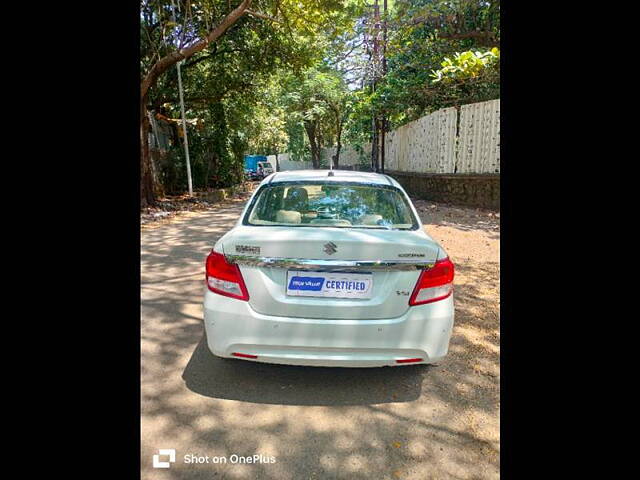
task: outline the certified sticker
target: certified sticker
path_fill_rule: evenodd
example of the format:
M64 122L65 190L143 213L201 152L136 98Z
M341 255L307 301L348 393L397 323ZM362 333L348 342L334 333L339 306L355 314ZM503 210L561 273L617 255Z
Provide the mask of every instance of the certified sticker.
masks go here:
M287 294L293 296L305 296L339 298L361 298L366 299L372 297L372 274L334 273L289 271L287 277Z

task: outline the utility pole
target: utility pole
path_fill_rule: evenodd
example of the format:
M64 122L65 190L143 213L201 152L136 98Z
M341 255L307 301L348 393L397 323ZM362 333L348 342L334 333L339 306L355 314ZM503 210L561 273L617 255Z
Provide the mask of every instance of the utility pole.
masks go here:
M387 70L386 52L387 46L387 0L383 0L383 34L382 57L382 73L383 77L386 76ZM380 155L381 159L381 172L385 174L385 138L387 126L386 112L383 111L381 122L381 129L380 133L381 139L381 151Z
M379 0L375 0L373 6L374 10L373 41L373 53L371 65L372 67L372 89L375 93L379 72L379 37L380 21ZM380 172L379 157L379 125L377 112L373 114L372 123L372 167L375 172Z
M184 136L184 143L186 163L189 196L193 196L192 179L188 143L188 139L186 121L181 74L181 63L184 61L179 61L177 64L178 81L179 91L179 96L181 108L183 132ZM176 23L175 12L175 4L172 0L172 18L174 23ZM178 8L180 11L180 4L178 1Z
M184 139L184 143L186 163L187 172L188 186L189 196L193 196L192 180L190 162L188 141L187 130L184 101L183 94L183 90L181 76L181 64L183 61L177 63L179 94L181 108L182 120Z

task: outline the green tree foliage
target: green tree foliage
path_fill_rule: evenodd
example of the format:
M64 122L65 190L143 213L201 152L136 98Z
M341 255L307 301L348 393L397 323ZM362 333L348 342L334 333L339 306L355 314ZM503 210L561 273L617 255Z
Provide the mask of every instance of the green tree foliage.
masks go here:
M458 81L464 81L480 77L493 67L499 65L499 49L496 46L486 53L469 51L456 54L453 59L446 57L442 64L442 68L433 71L431 77L433 77L432 83L451 84Z
M189 137L193 179L195 188L228 186L239 181L242 175L244 153L268 153L282 150L289 140L285 112L273 98L272 80L279 70L299 74L322 58L323 46L348 26L351 13L350 1L330 0L254 0L245 14L213 42L186 59L182 67L184 91L187 118L201 118L204 123L204 130L189 128ZM181 49L187 49L217 26L241 1L189 0L175 2L180 8L173 9L171 0L143 0L141 6L141 70L144 76L159 60ZM147 109L156 112L165 104L173 119L180 118L177 83L177 69L173 66L159 76L145 97ZM180 191L186 184L183 144L177 143L160 167L160 179L170 192Z
M322 166L320 149L348 144L358 149L371 141L372 119L385 115L390 130L440 108L499 98L500 58L500 0L388 0L389 12L380 19L387 29L386 70L373 89L370 64L372 52L372 10L365 0L175 0L180 7L172 10L172 0L141 0L141 69L143 80L160 60L188 50L244 4L245 10L217 39L187 57L182 68L187 119L199 119L204 128L188 127L194 185L196 189L225 187L241 181L244 154L271 154L289 152L294 160L311 160L316 168ZM176 65L159 74L144 97L144 108L156 113L162 110L169 118L180 119ZM158 166L159 177L168 192L177 193L187 188L183 144L178 140Z
M310 158L310 150L308 144L305 139L305 133L304 128L301 122L293 116L287 114L286 121L286 131L288 138L288 143L285 151L290 154L290 159L296 161L303 161Z
M387 112L391 123L389 128L394 128L440 108L487 100L499 97L499 53L492 53L491 47L499 47L500 32L499 23L500 1L462 0L457 1L427 0L396 0L395 7L389 14L388 72L374 93L370 94L371 109ZM433 72L442 69L441 77L433 76ZM456 80L443 82L441 78L451 78ZM472 74L474 67L478 74Z
M307 136L311 160L315 168L320 168L320 150L327 146L335 146L340 149L343 129L353 103L351 95L343 78L338 72L324 64L319 64L313 68L308 69L303 75L287 75L283 84L283 101L290 120L290 128L295 124L301 124Z

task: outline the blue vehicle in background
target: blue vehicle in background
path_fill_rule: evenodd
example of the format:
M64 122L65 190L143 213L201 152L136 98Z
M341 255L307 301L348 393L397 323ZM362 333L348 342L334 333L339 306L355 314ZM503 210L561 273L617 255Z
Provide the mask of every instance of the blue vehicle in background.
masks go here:
M245 177L249 180L261 180L270 174L274 173L274 169L270 162L268 162L267 157L263 155L245 155L244 160L244 167Z

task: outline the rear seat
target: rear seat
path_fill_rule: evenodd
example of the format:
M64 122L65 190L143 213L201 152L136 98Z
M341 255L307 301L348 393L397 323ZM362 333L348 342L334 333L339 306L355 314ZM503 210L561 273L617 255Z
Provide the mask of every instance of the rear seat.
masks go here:
M297 224L301 223L302 216L300 212L288 210L278 210L276 213L276 222L282 223Z
M363 225L377 225L377 222L383 218L382 215L374 214L367 214L362 217L360 223Z

